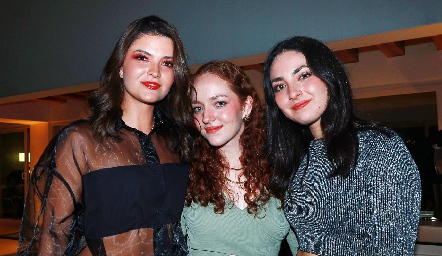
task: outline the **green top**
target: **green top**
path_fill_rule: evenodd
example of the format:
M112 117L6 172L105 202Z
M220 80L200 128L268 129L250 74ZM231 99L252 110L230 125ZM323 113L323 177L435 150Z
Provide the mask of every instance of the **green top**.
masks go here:
M272 197L257 216L248 213L246 209L242 210L235 205L225 197L226 202L226 206L223 214L215 214L211 203L207 208L193 202L190 207L184 207L181 221L184 234L187 235L187 243L189 250L189 255L193 256L200 255L237 255L241 256L258 255L274 256L278 255L280 248L281 242L287 235L287 241L293 254L296 255L298 245L296 237L290 227L280 206L280 201Z

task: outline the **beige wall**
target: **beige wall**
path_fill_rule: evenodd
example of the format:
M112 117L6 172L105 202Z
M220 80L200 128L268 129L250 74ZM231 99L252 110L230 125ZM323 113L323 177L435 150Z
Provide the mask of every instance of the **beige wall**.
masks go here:
M403 56L388 58L380 51L372 51L359 54L359 62L345 65L348 72L353 89L355 99L360 99L395 95L408 94L427 92L436 92L437 104L437 117L439 130L442 130L442 51L437 49L433 43L422 44L409 46L405 48L406 54ZM262 93L262 74L254 69L246 71L259 93Z
M36 124L30 125L30 134L29 132L30 138L30 147L29 149L31 153L30 169L32 170L33 168L36 164L39 158L43 152L45 148L49 142L50 138L49 127L48 123L39 123L41 124Z
M438 129L442 129L442 51L438 51L432 42L406 47L404 56L388 58L379 51L372 51L359 54L359 63L346 64L352 84L354 95L356 99L425 92L436 92ZM67 123L87 116L87 102L69 100L65 103L32 102L0 105L0 122L15 123L29 125L31 132L31 156L39 156L51 137L51 125L59 123ZM248 70L246 72L256 87L263 101L262 73L255 70ZM37 162L37 157L31 157L31 164Z

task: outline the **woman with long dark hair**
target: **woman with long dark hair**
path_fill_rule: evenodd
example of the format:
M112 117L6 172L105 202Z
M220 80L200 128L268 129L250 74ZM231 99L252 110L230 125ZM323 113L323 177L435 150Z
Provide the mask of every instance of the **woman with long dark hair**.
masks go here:
M271 181L271 187L279 197L285 195L284 211L288 220L298 236L300 255L413 255L419 218L421 189L418 170L402 139L392 130L358 118L353 102L351 87L344 67L331 50L320 41L308 37L296 36L280 42L270 51L265 63L264 74L265 97L267 105L268 149L272 167L275 171Z
M179 222L184 201L189 172L187 164L190 160L191 151L188 146L193 127L188 125L192 120L190 103L186 100L189 80L189 74L183 45L174 26L157 16L148 16L131 23L122 34L104 68L98 89L90 95L89 102L92 113L89 118L77 121L67 126L51 141L32 172L19 241L18 255L187 255L187 250Z
M192 103L195 125L200 130L201 136L196 139L194 160L191 166L190 178L182 220L183 230L186 234L190 255L278 255L282 239L286 238L293 252L297 251L297 242L282 211L280 200L275 198L269 188L271 173L264 150L266 136L265 131L264 113L256 91L246 74L238 66L226 61L214 61L202 65L193 76Z

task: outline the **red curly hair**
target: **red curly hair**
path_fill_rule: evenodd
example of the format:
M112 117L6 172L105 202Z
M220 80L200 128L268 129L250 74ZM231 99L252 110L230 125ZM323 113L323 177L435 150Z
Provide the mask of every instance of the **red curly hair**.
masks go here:
M245 194L245 201L248 205L248 214L258 214L260 209L267 203L270 198L269 183L271 175L271 170L266 158L264 150L266 136L264 111L261 106L258 95L250 80L241 68L227 61L214 61L205 64L199 68L193 77L193 82L197 77L208 73L217 76L225 81L230 85L230 89L237 95L241 103L244 103L249 95L253 98L252 109L249 117L249 121L244 122L244 130L240 137L241 152L240 161L243 168L243 175L246 179L244 184ZM210 203L214 205L214 213L223 214L226 203L223 194L226 184L225 172L229 170L229 164L219 149L210 145L207 140L200 136L195 140L195 155L191 167L190 178L186 198L186 206L190 206L193 201L205 207Z

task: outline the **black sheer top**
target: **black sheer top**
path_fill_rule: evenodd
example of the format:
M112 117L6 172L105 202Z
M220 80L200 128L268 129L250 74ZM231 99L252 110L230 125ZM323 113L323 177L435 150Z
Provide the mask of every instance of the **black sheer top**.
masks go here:
M121 137L120 142L108 137L101 143L94 139L90 123L86 120L77 121L66 127L51 141L32 172L19 241L18 255L187 255L187 250L179 221L184 202L189 171L189 167L181 163L179 155L166 148L167 137L175 135L171 127L162 120L160 113L155 112L156 125L148 135L127 126L121 119L115 125Z

